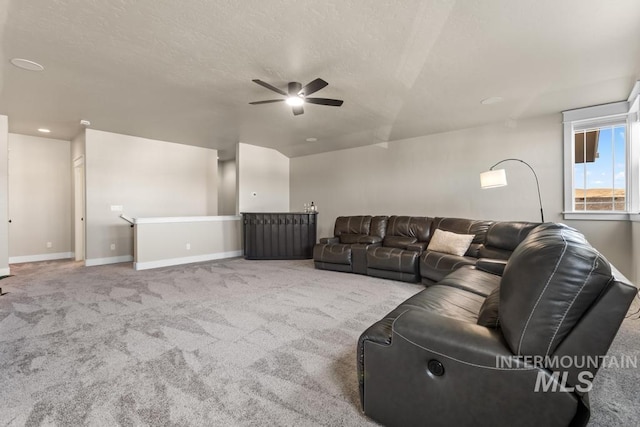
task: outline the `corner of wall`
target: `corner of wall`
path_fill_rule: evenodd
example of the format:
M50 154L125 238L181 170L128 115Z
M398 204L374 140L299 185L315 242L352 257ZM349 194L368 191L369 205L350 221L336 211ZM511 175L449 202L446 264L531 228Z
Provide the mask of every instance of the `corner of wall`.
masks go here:
M9 249L8 240L9 235L8 218L8 117L0 114L0 275L7 275L10 273L9 264Z
M239 191L239 183L240 185L239 171L240 147L241 143L240 142L236 144L235 169L235 214L240 216L241 210L240 212Z
M218 151L212 149L208 151L207 180L207 215L212 216L218 215L220 207L218 200L219 196L218 194L219 190L218 155Z
M237 215L237 200L236 165L235 158L231 160L219 161L218 166L218 215Z

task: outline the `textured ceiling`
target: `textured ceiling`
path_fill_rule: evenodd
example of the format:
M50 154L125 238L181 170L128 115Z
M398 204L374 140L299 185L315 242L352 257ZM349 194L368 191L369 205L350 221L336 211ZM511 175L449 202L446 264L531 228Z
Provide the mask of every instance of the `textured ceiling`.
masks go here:
M196 0L0 0L0 114L9 115L10 132L36 135L38 127L51 127L51 138L72 139L80 130L79 119L91 120L91 128L220 149L223 158L233 157L237 141L278 149L290 157L511 120L626 99L640 73L640 0L563 0L423 1L401 0L372 1L256 0L230 1ZM313 96L344 99L342 108L306 105L304 115L294 116L284 103L250 106L249 102L278 96L250 81L257 78L284 89L288 81L307 83L318 76L329 82L329 86ZM13 67L8 61L16 56L44 64L45 72L28 72ZM479 101L496 95L505 99L502 103L484 106ZM304 141L310 137L318 138L317 142Z

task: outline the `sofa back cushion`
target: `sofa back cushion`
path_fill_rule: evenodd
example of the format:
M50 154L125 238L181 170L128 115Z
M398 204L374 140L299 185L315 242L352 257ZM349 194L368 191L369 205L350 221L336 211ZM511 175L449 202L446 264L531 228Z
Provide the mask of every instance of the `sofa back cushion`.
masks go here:
M494 222L489 228L487 232L484 244L479 249L479 258L487 258L507 260L515 249L539 223L510 221Z
M383 239L385 236L387 226L389 217L387 216L373 216L371 220L370 235L374 236L378 236Z
M472 234L475 236L465 255L468 256L478 258L479 256L479 249L485 241L486 234L489 228L493 223L492 221L455 218L449 218L437 217L433 220L432 229L439 229L459 234Z
M512 351L518 355L550 355L568 334L612 279L611 267L606 259L594 249L578 231L563 224L546 223L535 228L514 251L507 264L501 281L500 296L500 322L505 339Z
M395 216L391 216L388 220L386 232L383 243L383 246L400 248L405 249L408 245L419 242L427 242L430 237L432 219L427 217Z
M344 234L368 235L370 231L371 221L372 217L369 215L364 216L341 216L336 219L334 229L334 236L339 237Z

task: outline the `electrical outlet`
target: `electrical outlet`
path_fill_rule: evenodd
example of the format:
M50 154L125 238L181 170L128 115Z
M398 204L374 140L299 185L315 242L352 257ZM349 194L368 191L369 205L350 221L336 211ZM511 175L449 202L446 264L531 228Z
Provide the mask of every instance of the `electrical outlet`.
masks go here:
M187 243L186 246L186 250L190 250L191 248L191 247L190 243Z
M111 243L110 248L111 250L115 250L116 248L116 247L115 243Z
M46 248L52 248L52 242L47 242L46 244Z

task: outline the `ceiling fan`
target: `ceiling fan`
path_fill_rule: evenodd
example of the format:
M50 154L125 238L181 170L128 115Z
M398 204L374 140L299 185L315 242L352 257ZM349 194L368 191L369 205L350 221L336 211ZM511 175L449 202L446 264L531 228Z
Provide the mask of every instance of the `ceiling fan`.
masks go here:
M303 87L299 82L289 82L287 92L258 79L251 80L255 83L286 97L283 99L276 99L252 102L249 104L254 105L278 102L285 102L291 106L294 115L299 115L304 113L303 105L306 103L339 107L343 104L343 100L323 98L309 97L308 96L320 90L328 85L327 81L317 78Z

